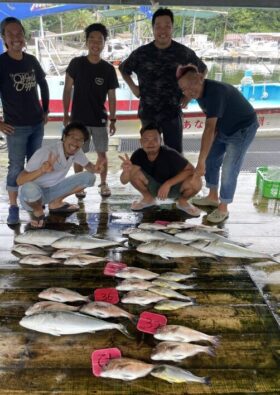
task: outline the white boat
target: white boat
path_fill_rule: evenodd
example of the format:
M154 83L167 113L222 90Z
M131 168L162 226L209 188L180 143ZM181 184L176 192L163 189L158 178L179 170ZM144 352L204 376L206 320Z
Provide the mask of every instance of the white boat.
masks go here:
M238 87L247 99L251 102L257 113L260 125L260 130L272 131L279 130L280 112L280 83L269 83L265 84L250 84ZM119 122L138 119L137 113L139 101L132 93L125 82L120 80L120 88L116 89L117 103L117 117ZM50 120L57 121L62 120L63 114L63 105L62 98L64 86L64 76L48 76L47 79L50 91ZM189 104L187 109L183 111L184 121L184 132L188 133L193 132L199 132L203 131L205 121L205 117L196 101L193 101Z

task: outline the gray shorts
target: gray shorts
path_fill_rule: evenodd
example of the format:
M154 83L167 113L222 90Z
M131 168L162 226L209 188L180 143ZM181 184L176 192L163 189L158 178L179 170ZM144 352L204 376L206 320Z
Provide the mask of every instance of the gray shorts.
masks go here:
M143 170L143 173L148 180L149 181L148 185L148 189L151 195L155 198L157 197L158 191L162 184L158 182L152 177L145 172ZM182 182L171 187L170 192L169 190L168 198L178 199L180 197L181 193L181 190Z
M95 127L87 126L90 136L89 140L86 141L83 146L83 150L85 153L89 152L90 148L90 143L92 139L92 141L95 151L99 153L107 152L108 150L108 146L109 140L107 127L105 126L99 127Z

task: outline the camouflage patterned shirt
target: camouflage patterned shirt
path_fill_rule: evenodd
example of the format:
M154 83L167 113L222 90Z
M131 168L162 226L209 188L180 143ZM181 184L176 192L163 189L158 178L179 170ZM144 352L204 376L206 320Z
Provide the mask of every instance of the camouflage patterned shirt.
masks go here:
M197 56L193 50L173 40L168 48L162 49L157 48L153 42L142 46L133 51L128 58L121 63L120 70L124 73L130 75L134 72L137 76L140 92L140 102L138 114L141 119L147 119L156 121L175 118L181 113L180 101L182 94L179 88L176 76L176 70L178 66L190 63L195 64L198 68L200 72L205 72L206 66Z

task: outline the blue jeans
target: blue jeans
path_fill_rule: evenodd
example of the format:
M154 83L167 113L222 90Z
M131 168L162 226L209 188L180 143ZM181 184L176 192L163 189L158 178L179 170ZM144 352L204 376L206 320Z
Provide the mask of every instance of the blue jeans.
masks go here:
M52 201L59 198L69 196L75 189L79 187L82 189L93 186L96 178L95 174L86 171L79 173L75 174L66 178L57 184L51 187L42 187L37 184L36 185L36 181L26 183L20 187L19 193L19 197L21 204L26 211L32 211L31 207L26 203L28 202L32 203L41 200L43 204L47 204Z
M7 136L8 157L9 161L8 168L7 180L6 189L9 191L18 191L18 186L16 182L17 177L24 168L25 163L25 159L28 161L34 153L37 150L41 147L43 139L44 131L44 122L39 122L41 123L31 126L15 126L13 134Z
M218 189L220 173L220 169L222 166L220 193L220 201L227 204L232 202L236 188L237 180L244 158L249 146L253 140L259 126L258 122L255 122L248 127L237 131L231 136L226 136L222 134L217 135L214 141L206 161L206 171L205 178L207 187L213 189Z

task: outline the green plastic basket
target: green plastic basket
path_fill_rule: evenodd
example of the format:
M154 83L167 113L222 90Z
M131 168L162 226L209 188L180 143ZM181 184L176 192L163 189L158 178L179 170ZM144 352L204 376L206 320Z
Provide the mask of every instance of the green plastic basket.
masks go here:
M274 181L276 180L272 180L267 177L268 167L263 166L265 167L258 167L256 170L256 184L258 188L261 192L263 197L269 198L280 199L280 180Z

